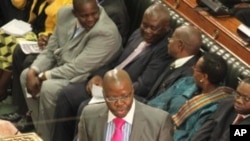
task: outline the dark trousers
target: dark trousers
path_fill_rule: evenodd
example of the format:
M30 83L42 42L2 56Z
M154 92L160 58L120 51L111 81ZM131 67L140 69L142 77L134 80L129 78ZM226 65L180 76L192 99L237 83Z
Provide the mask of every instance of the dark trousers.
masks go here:
M86 82L81 82L83 83L79 83L69 84L67 87L63 88L58 97L57 103L56 104L55 115L54 117L55 121L52 127L51 141L57 141L61 140L66 141L72 141L74 138L75 131L77 122L79 121L79 116L77 116L78 108L82 101L83 101L90 98L90 97L87 93L85 88L86 84Z
M28 55L24 54L19 45L17 45L13 54L13 86L12 91L13 103L18 106L18 113L24 115L28 110L27 105L24 98L20 82L20 75L22 71L26 68L30 66L37 56L37 54L32 54Z

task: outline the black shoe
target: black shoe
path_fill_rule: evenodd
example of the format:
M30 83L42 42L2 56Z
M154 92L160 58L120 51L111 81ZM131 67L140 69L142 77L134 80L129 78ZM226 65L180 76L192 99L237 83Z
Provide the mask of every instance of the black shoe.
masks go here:
M10 113L8 114L0 115L0 119L5 120L12 122L16 122L20 120L22 117L22 116L17 113Z
M32 116L25 116L19 120L16 124L16 128L22 133L30 132L35 130L31 117Z

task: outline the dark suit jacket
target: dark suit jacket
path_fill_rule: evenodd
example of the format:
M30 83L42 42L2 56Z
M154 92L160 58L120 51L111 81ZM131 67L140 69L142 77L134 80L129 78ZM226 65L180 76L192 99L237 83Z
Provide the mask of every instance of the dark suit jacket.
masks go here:
M171 58L167 53L167 39L170 35L170 33L168 33L163 39L156 43L149 46L124 68L124 70L126 70L130 76L134 86L135 90L135 94L140 96L142 97L146 97L146 95L165 66L170 63L171 59ZM129 56L140 43L143 40L139 29L138 29L131 35L125 48L125 49L121 55L113 62L108 65L105 66L100 68L100 69L93 73L93 75L98 75L103 76L105 72L106 72L111 69L116 67L118 65Z
M133 123L130 137L129 141L173 141L173 123L171 117L168 113L163 111L141 103L135 100L135 109ZM80 121L78 125L78 133L79 141L103 141L105 136L105 130L107 126L108 110L105 102L100 104L95 104L87 105L84 109L81 115Z
M160 75L152 88L149 93L147 99L151 99L159 94L159 89L163 82L165 83L165 89L167 89L175 83L178 79L183 77L190 76L193 74L192 67L197 61L198 60L200 56L198 55L196 55L187 62L182 66L173 70L170 71L168 66L164 69L165 71Z
M236 111L234 109L234 99L233 97L229 97L223 101L218 105L218 109L215 114L208 119L193 138L192 141L229 141L230 135L230 124L232 124L237 115ZM250 124L250 116L239 123L240 124Z
M126 6L125 5L124 0L98 0L100 4L101 5L102 5L109 16L114 22L116 24L119 31L123 40L123 43L125 43L129 35L128 32L129 34L130 25L130 21Z

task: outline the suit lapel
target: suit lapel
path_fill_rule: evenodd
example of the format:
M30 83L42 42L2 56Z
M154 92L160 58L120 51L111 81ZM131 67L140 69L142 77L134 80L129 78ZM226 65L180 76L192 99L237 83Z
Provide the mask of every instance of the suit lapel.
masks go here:
M140 104L136 101L135 102L135 110L133 122L132 128L131 132L130 141L140 141L141 139L142 134L143 136L143 130L146 124L146 120L144 119L144 115L145 116L143 112Z
M73 20L75 21L71 22L70 26L71 25L70 27L72 27L69 31L68 29L67 36L68 37L67 40L71 40L75 31L76 25L77 20Z
M153 86L147 98L147 99L150 98L151 99L153 95L157 95L156 89L160 87L160 86L163 81L163 80L167 75L168 74L173 70L170 69L170 65L168 65L159 77Z
M95 128L99 130L96 130L97 133L95 134L96 133L92 133L99 136L95 138L102 138L103 141L105 138L107 122L108 114L107 115L108 111L108 110L107 108L101 112L98 117L98 121L97 119L96 123L97 121L96 125L99 126Z
M67 45L68 50L69 50L77 46L78 46L79 42L83 41L85 38L84 37L86 33L86 31L84 31L77 36L69 41ZM84 45L81 46L84 47Z
M123 54L122 55L119 60L119 63L123 62L133 51L137 48L142 41L142 38L139 39L138 38L135 42L134 40L134 45L132 44L128 44L130 45L126 46L126 49L125 49Z

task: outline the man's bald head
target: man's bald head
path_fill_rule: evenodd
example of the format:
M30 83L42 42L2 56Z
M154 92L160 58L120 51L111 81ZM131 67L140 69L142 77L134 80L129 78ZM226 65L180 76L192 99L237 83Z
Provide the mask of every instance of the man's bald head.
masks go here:
M126 116L130 109L132 105L133 101L134 91L133 89L132 82L128 74L123 70L114 69L109 71L105 74L105 75L103 79L103 91L106 102L107 105L110 111L117 117L121 118Z
M153 17L155 17L162 20L164 22L169 23L169 22L171 18L169 14L169 12L167 8L160 3L155 3L153 4L147 8L144 14L149 15Z
M126 82L127 84L131 84L132 87L132 82L127 72L123 70L118 69L114 69L109 71L104 75L103 81L103 85L120 85L122 81L123 82Z
M199 31L196 27L189 25L183 25L179 27L175 30L175 32L174 33L178 39L179 39L183 42L185 46L185 50L188 55L192 55L196 54L199 50L202 43L202 39L200 29Z

